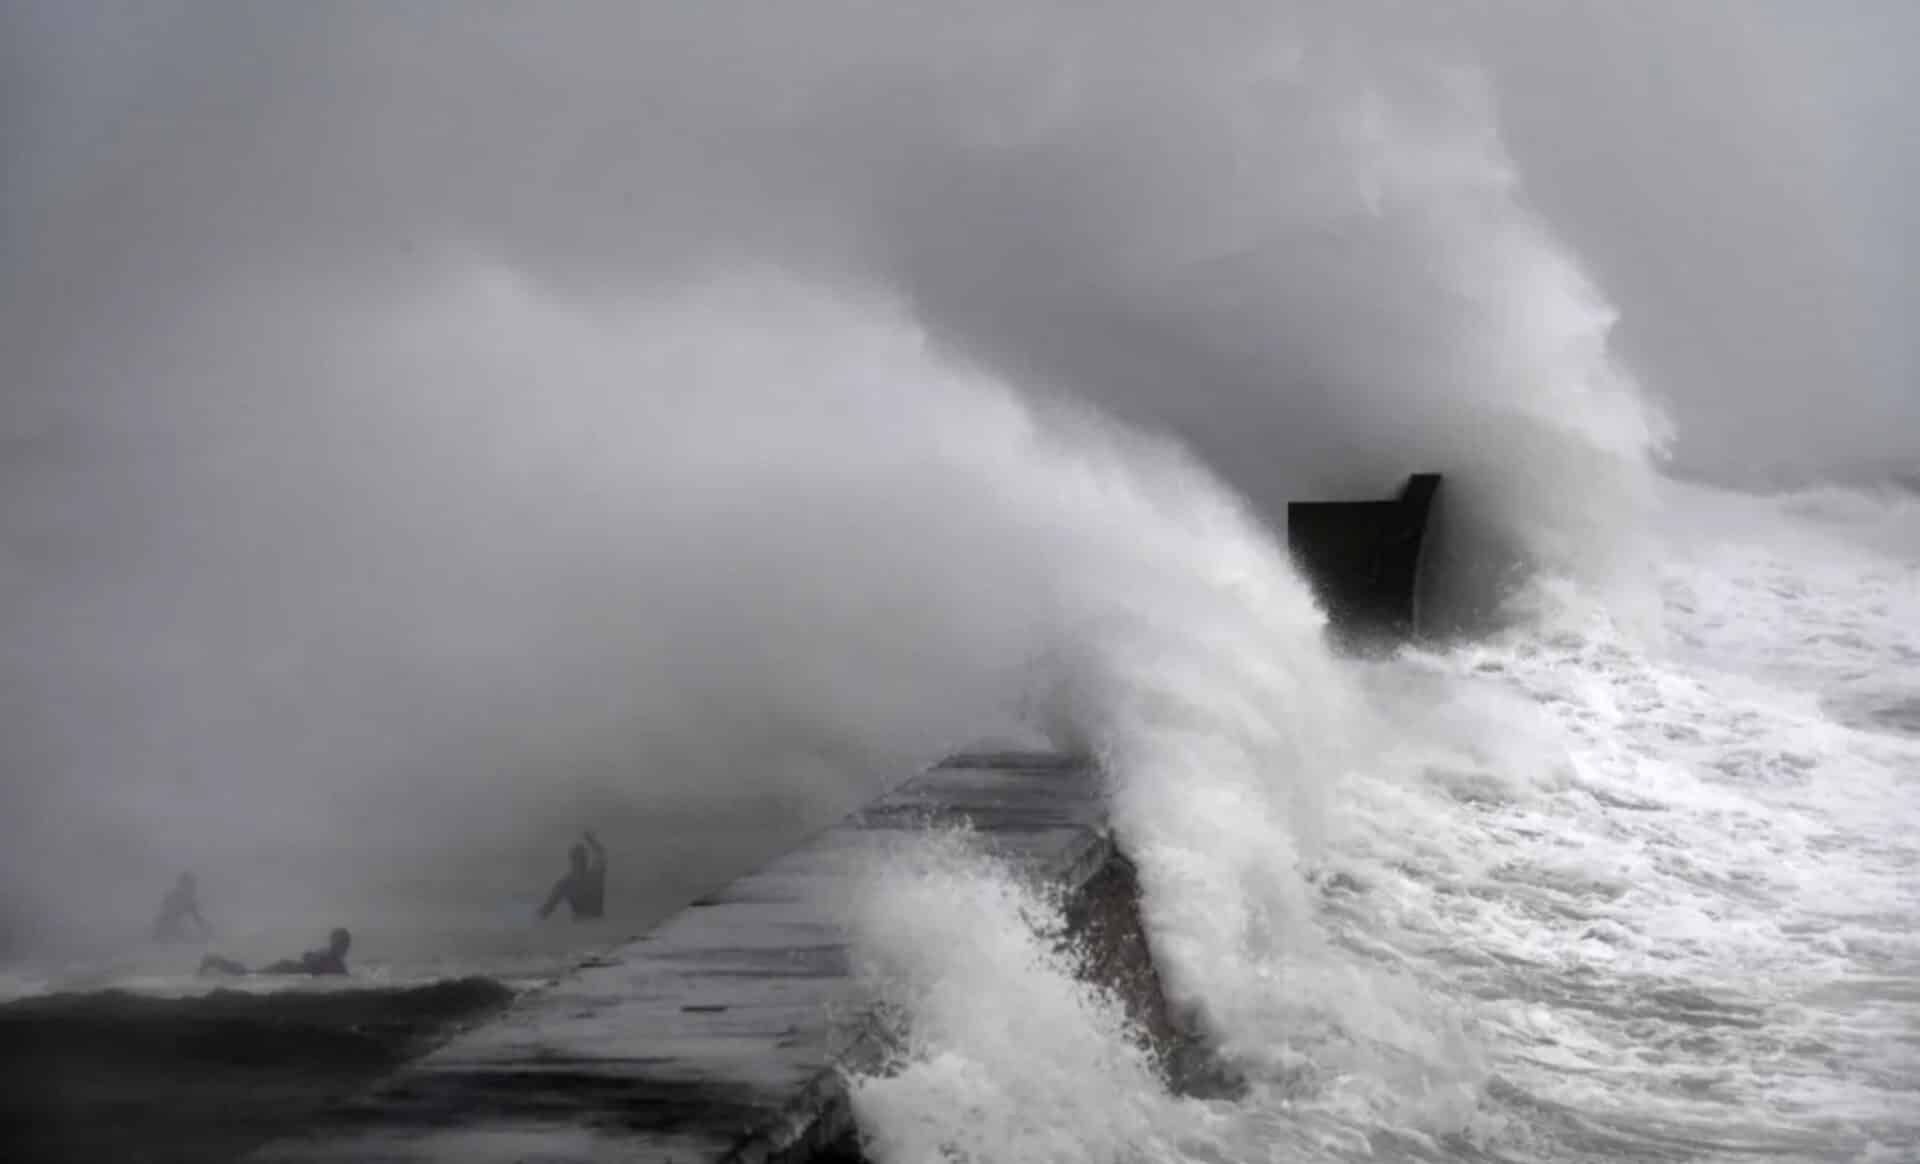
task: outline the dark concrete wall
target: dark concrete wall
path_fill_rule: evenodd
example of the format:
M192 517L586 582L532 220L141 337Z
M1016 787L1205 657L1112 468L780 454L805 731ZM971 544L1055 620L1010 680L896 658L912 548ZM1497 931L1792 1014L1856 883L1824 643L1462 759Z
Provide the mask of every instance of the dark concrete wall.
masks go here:
M1412 476L1397 498L1391 500L1354 502L1295 502L1288 505L1288 543L1296 562L1314 588L1337 634L1350 644L1409 638L1422 632L1423 564L1429 518L1442 480L1436 473Z

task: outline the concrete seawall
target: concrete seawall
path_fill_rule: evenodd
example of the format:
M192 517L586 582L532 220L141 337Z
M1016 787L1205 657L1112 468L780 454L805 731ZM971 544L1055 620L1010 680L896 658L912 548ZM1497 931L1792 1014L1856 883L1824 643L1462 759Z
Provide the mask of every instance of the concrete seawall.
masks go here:
M1084 973L1114 988L1159 1050L1176 1087L1202 1079L1197 1045L1168 1012L1140 924L1132 866L1111 842L1100 775L1090 763L1045 753L961 755L921 774L807 844L678 913L648 934L519 1001L500 1018L455 1038L300 1136L272 1143L249 1159L263 1162L368 1161L801 1161L859 1159L844 1080L881 1064L887 1049L880 1026L869 1020L849 963L845 908L867 863L883 848L938 822L968 820L985 846L1027 877L1062 891L1071 937L1083 952Z

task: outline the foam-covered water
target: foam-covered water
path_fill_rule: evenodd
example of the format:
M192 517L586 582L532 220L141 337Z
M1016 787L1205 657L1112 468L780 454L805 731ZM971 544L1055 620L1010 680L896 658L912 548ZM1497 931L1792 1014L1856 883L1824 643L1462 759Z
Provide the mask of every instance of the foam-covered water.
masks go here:
M1660 629L1623 629L1606 604L1569 583L1538 581L1518 624L1490 639L1378 661L1335 661L1319 650L1288 574L1250 539L1195 567L1187 605L1160 606L1168 621L1110 637L1099 735L1117 779L1116 824L1142 869L1145 916L1171 990L1198 1012L1251 1089L1240 1101L1172 1100L1126 1052L1112 1002L1074 985L1044 941L1045 907L953 855L882 889L866 938L882 977L921 1020L905 1070L861 1084L858 1108L880 1159L990 1159L1899 1160L1920 1158L1920 989L1920 734L1904 715L1920 688L1920 563L1905 537L1909 500L1848 495L1755 499L1674 486L1665 490Z

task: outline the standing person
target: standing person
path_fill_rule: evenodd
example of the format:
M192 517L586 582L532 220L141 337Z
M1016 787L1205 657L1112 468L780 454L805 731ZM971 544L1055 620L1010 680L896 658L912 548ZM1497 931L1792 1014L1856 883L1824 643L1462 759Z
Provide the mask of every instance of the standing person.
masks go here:
M583 832L582 841L571 846L569 871L557 882L539 912L539 917L545 919L563 900L568 904L575 920L596 919L603 916L607 859L606 852L591 830Z
M211 927L202 914L197 899L197 883L193 872L183 872L172 889L167 893L153 926L153 938L158 941L176 941L196 936L188 932L187 925L191 921L200 939L204 940L211 935Z

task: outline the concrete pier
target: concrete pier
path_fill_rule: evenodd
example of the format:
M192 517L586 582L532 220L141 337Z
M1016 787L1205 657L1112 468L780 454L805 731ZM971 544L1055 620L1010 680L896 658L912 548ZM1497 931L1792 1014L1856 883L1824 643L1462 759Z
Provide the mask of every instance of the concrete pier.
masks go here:
M313 1129L266 1147L250 1159L266 1162L570 1161L737 1162L857 1159L843 1077L877 1064L885 1049L851 975L844 910L859 874L880 848L939 821L969 820L984 844L1027 876L1062 889L1089 970L1113 983L1155 1041L1177 1042L1133 907L1132 870L1110 842L1101 777L1089 762L1049 754L999 753L958 756L928 770L788 855L681 911L649 934L516 1003L502 1017L457 1037Z

